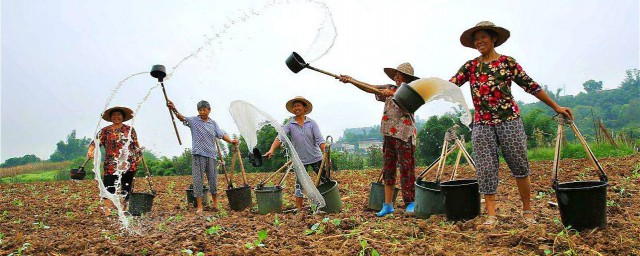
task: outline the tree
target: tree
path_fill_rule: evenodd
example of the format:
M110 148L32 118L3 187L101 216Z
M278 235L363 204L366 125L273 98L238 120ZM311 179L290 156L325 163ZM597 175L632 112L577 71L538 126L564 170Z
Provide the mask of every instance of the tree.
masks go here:
M0 164L0 168L10 167L22 165L39 162L42 160L36 156L32 154L29 155L25 155L21 157L10 158L5 161L4 163Z
M443 116L439 118L436 116L431 116L417 135L419 143L416 152L416 158L420 164L429 164L439 157L442 149L445 132L454 125L454 120L448 116Z
M50 156L50 161L54 162L58 162L75 159L75 158L85 156L87 151L88 146L91 141L91 139L84 137L81 139L76 139L76 130L72 130L72 131L68 136L67 134L66 142L60 141L57 143L55 152Z
M592 79L583 83L584 90L588 92L589 93L602 90L602 81L600 81L596 82L596 81Z
M378 146L374 145L369 147L366 151L367 151L367 164L369 168L376 167L382 167L383 159L382 149Z

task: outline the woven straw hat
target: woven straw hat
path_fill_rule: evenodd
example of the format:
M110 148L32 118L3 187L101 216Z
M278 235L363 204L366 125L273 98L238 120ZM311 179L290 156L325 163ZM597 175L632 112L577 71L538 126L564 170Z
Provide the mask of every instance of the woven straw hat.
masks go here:
M123 112L124 112L123 121L124 122L130 120L132 117L133 119L133 111L130 109L126 107L118 106L114 106L104 111L103 115L102 116L103 120L110 122L111 122L110 116L113 111L115 110L119 110Z
M391 80L394 80L394 77L396 72L400 72L410 77L410 79L415 80L419 79L418 77L414 76L414 70L410 63L402 63L396 68L398 69L390 68L384 68L384 71ZM407 81L407 83L409 82L411 81Z
M301 96L296 96L296 97L290 100L286 103L286 108L290 113L295 114L293 111L293 104L296 102L303 102L306 106L306 110L305 115L310 113L312 111L313 107L310 101Z
M493 23L489 21L482 21L478 23L473 27L468 29L462 33L460 37L460 41L462 45L471 48L475 48L473 37L474 33L480 30L491 30L497 33L497 40L494 45L494 47L497 47L504 43L510 37L510 33L507 29L497 26Z

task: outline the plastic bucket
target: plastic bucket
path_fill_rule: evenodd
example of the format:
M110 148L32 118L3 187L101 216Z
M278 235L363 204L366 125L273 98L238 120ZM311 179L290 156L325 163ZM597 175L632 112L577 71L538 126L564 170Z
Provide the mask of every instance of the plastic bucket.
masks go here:
M385 200L384 191L384 184L377 182L372 182L368 204L368 208L376 211L380 211ZM396 200L398 193L400 189L394 187L394 191L392 201L394 205Z
M416 187L415 198L415 208L414 213L416 217L424 219L428 219L431 215L444 213L444 196L442 192L438 183L419 180L415 182Z
M480 198L478 182L475 180L457 180L442 182L440 186L444 197L444 210L447 220L451 221L468 220L475 218L480 214Z
M147 212L151 211L152 206L153 204L153 200L155 196L153 194L145 193L132 193L129 195L128 206L128 211L131 215L138 216Z
M560 183L555 190L563 226L570 226L574 229L579 230L591 229L596 228L605 229L606 225L606 191L608 183L604 181L576 181L572 182Z
M329 213L339 213L342 209L343 203L340 196L337 181L332 180L322 184L318 186L318 190L321 194L325 200L326 206L319 210Z
M209 192L209 188L205 186L204 188L203 186L203 197L202 202L203 206L206 206L211 205L212 201L211 195ZM186 190L187 201L189 203L187 204L191 204L195 207L197 207L197 203L193 195L193 189L191 184Z
M255 190L256 198L258 209L258 214L265 214L273 212L277 213L281 213L282 211L283 197L282 192L283 188L278 186L276 187L261 187L260 189L256 188Z
M252 203L251 187L249 186L240 187L232 188L225 190L226 192L229 203L231 209L235 211L241 211L248 207L250 207Z

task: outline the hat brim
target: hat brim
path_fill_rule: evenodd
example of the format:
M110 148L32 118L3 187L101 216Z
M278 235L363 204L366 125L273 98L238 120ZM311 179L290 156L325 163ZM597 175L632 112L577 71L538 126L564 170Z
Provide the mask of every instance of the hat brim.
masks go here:
M115 106L104 111L102 116L103 120L110 122L111 122L110 115L112 111L116 110L120 110L124 112L125 114L123 118L123 122L125 122L133 118L133 111L130 109L126 107Z
M463 46L471 48L476 49L473 38L474 33L480 30L491 30L496 32L498 38L493 47L498 47L508 40L510 36L510 32L506 29L501 27L495 26L475 26L463 32L460 37L460 41Z
M395 73L398 72L399 72L407 76L413 80L416 80L420 78L410 74L408 74L404 72L398 70L394 68L384 68L384 71L391 80L394 80ZM406 81L407 83L412 81Z
M295 114L293 111L293 103L297 101L300 101L305 103L306 104L306 108L305 115L306 115L312 112L313 106L310 101L306 100L308 99L302 98L297 97L290 100L286 103L286 108L290 113Z

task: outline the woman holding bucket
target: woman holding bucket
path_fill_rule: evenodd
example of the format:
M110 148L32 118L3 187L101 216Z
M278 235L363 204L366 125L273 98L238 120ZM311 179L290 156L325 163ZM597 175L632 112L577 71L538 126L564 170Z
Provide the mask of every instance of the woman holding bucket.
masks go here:
M301 96L297 96L287 102L285 106L288 111L295 115L283 128L287 135L291 135L291 141L305 169L311 167L317 173L319 172L325 148L325 141L316 122L312 119L305 116L312 111L313 107L310 101ZM301 213L303 202L303 196L301 184L296 179L294 193L297 211ZM273 154L276 148L278 148L284 138L275 138L268 152L265 153L264 156L270 158ZM321 179L322 183L330 181L330 175L326 167L327 171L322 174Z
M416 140L416 130L415 121L412 114L405 111L396 104L392 99L395 92L400 85L404 83L409 83L419 78L413 75L415 69L408 63L404 63L399 65L397 69L389 68L385 68L384 71L390 79L394 81L395 85L390 84L374 86L358 81L346 75L341 75L339 80L344 83L351 83L363 91L370 93L375 94L377 100L385 103L381 126L381 132L384 137L383 146L383 154L384 158L383 169L385 202L380 212L377 213L378 218L394 212L392 201L396 177L396 165L400 166L402 194L406 206L405 213L412 213L414 209L415 185L415 177L414 168L415 160L414 156Z
M102 128L97 137L99 141L99 145L105 149L105 153L103 165L103 175L102 180L104 185L108 192L112 193L116 193L116 189L115 184L118 177L115 173L119 169L124 171L120 177L121 194L125 195L125 200L127 200L132 189L134 177L138 167L140 149L137 138L137 135L134 128L123 123L129 120L133 117L133 111L125 107L116 106L108 109L103 113L102 117L105 121L112 122L112 124ZM91 142L86 156L89 160L94 157L94 152L96 148L95 142ZM111 215L111 204L109 200L105 200L104 211L106 215ZM121 155L122 150L128 143L128 155Z
M529 77L515 59L509 56L498 54L494 49L506 41L510 35L509 31L488 21L484 21L463 32L460 38L462 45L471 48L477 49L481 55L466 62L449 81L461 86L469 80L475 110L474 123L472 130L472 141L475 158L480 193L484 195L487 212L487 218L481 227L492 228L498 223L495 210L495 201L498 184L498 170L499 162L497 150L499 146L516 182L523 206L522 217L525 223L530 224L536 223L530 204L530 170L527 158L526 136L519 113L519 109L511 94L511 82L513 81L529 93L535 96L549 106L557 113L573 119L572 113L570 109L556 104L534 80Z
M208 180L212 197L213 210L217 209L217 174L216 165L217 161L216 152L215 138L222 139L228 143L237 144L237 140L231 138L221 130L216 122L209 117L211 110L210 104L203 100L197 103L198 116L186 117L178 112L173 102L168 101L167 105L170 110L174 112L179 120L186 126L190 128L192 136L192 175L193 195L196 199L197 214L202 213L203 209L202 198L203 200L203 188L204 182L203 177L206 173Z

